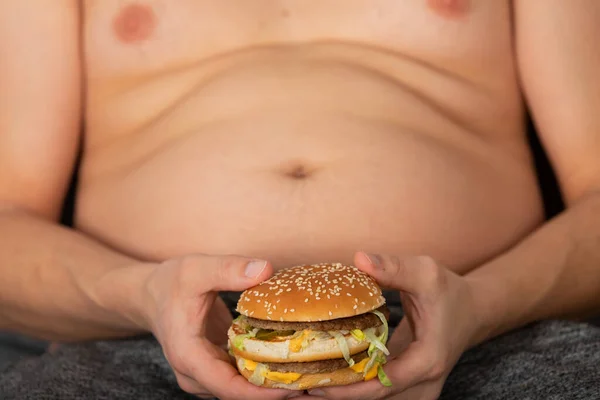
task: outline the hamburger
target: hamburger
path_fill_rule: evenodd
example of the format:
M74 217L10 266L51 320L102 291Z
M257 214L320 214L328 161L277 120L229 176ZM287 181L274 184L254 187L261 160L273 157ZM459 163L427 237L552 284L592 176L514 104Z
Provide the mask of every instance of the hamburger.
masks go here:
M279 271L269 279L243 292L237 304L237 310L240 314L233 322L228 332L228 346L240 373L253 384L264 387L300 390L326 386L345 385L378 377L384 385L389 386L390 382L381 366L386 363L389 314L381 289L373 279L353 266L337 264L302 265Z

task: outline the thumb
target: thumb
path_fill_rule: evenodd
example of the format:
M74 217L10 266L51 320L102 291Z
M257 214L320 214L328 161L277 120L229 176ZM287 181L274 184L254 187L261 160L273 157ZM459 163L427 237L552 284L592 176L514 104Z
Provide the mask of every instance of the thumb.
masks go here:
M435 283L440 274L441 269L433 259L425 256L400 258L400 257L385 255L369 254L362 252L358 252L355 256L355 266L362 271L370 275L382 286L390 289L394 289L413 294L419 294L431 288L431 284Z
M257 284L271 276L273 272L273 268L269 262L263 260L259 260L236 256L222 256L218 257L211 257L202 263L203 270L202 287L205 292L212 291L242 291Z
M387 345L391 353L391 357L396 357L400 355L414 340L414 335L411 329L410 323L406 317L404 317L394 331L390 337L388 341Z

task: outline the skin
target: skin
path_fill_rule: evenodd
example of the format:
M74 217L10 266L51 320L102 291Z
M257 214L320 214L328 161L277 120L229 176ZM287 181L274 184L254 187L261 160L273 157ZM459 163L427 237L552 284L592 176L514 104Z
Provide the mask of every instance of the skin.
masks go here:
M400 291L410 307L408 317L389 343L396 358L385 367L394 384L392 391L373 382L322 390L324 398L416 398L435 399L458 356L469 347L531 321L557 317L581 318L600 309L599 191L600 121L595 110L600 89L595 73L600 60L598 45L600 6L593 0L517 0L513 2L415 1L347 1L342 14L337 2L301 3L180 1L89 1L59 0L31 6L19 0L0 1L0 50L0 96L0 328L62 342L126 336L150 331L156 335L184 390L206 397L280 399L290 392L257 388L240 378L221 349L231 317L215 294L220 290L243 290L272 275L272 270L306 262L353 262L384 284ZM568 209L551 221L542 222L542 208L524 132L522 95L528 101L542 141L558 176ZM80 145L82 149L74 230L58 226L57 220ZM246 275L249 260L268 260L262 273ZM198 373L200 364L214 366L210 374Z

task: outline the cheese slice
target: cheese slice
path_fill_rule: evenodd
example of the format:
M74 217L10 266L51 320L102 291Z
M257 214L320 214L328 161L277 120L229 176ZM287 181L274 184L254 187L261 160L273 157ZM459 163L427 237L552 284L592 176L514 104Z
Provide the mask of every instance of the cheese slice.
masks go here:
M270 380L281 383L288 384L292 383L298 380L302 375L299 373L289 372L287 373L271 371L267 371L262 373L264 377ZM246 359L242 359L242 364L244 368L250 371L254 371L257 367L257 362L250 360Z
M296 338L292 339L290 339L289 344L289 350L292 352L299 352L302 348L302 344L304 340L309 334L312 331L308 330L304 330L300 336Z
M363 372L365 367L369 360L369 358L364 358L364 359L357 363L356 363L351 367L350 367L354 372L359 373Z
M353 371L357 373L361 373L365 371L364 370L366 366L369 361L369 358L365 358L351 367L350 367ZM377 369L379 365L379 363L375 362L371 368L365 375L365 380L369 380L374 378L377 374Z
M269 371L262 374L268 379L274 381L286 384L290 384L300 379L301 375L300 373L289 372L285 373L281 372Z
M250 371L254 371L255 370L257 366L257 362L251 360L245 359L243 359L243 367L248 370Z
M366 374L364 380L365 378L365 381L375 378L377 375L379 363L374 363L374 364L371 368Z

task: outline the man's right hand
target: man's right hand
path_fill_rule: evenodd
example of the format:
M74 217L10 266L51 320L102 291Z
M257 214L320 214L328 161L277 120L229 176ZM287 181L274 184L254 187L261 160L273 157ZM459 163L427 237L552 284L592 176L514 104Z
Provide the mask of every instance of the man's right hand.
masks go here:
M197 255L169 261L152 267L142 288L140 315L162 346L164 353L176 376L180 387L185 391L203 398L273 400L287 398L291 395L301 393L280 389L268 389L255 386L242 377L231 363L229 355L220 347L211 341L211 322L209 316L217 298L218 291L241 291L253 286L271 276L273 272L272 266L267 262L234 256L215 257L202 255Z

